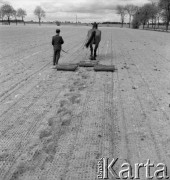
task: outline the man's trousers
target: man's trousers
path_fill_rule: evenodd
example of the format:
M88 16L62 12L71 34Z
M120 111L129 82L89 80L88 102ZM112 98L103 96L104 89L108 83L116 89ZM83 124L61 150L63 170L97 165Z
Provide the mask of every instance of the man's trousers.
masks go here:
M59 64L58 63L60 57L60 53L62 51L58 49L54 49L53 60L53 65Z

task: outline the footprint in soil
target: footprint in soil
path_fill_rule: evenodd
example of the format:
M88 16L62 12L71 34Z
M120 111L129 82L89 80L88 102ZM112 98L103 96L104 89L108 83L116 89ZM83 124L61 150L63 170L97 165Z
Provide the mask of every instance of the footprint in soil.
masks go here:
M19 179L20 175L21 176L26 172L30 170L30 167L24 162L25 163L20 163L17 168L14 172L11 178L9 179L11 180L15 180Z
M62 100L60 103L60 108L57 113L61 116L60 117L61 126L69 126L71 124L72 114L72 110L67 107L65 107L65 105L70 106L70 105L69 103L72 102L73 103L77 102L77 99L75 98L79 97L77 95L74 99L74 96L73 96L69 97L69 99L70 102L68 102L68 100ZM65 94L68 96L71 94Z
M23 175L28 172L33 172L38 167L42 169L45 167L46 162L50 161L50 158L52 155L54 159L54 153L56 153L56 151L54 147L54 143L53 142L53 146L52 143L48 145L47 152L48 154L45 153L45 145L42 149L40 146L36 149L34 151L31 159L28 159L28 154L24 161L22 160L19 162L17 167L12 175L11 179L9 180L18 180L21 176L23 179Z
M69 96L67 100L64 100L60 101L60 106L57 112L57 114L58 114L60 118L68 114L68 115L72 115L72 105L71 107L72 103L70 101L69 97L70 98ZM66 96L68 96L73 93L68 94L70 93L66 94Z
M70 97L69 98L70 102L73 104L79 104L80 102L80 96L82 95L78 94L75 94Z
M89 76L86 74L82 74L82 79L87 79Z
M69 101L65 99L60 101L60 106L61 108L67 105L69 105Z
M80 79L79 81L75 81L73 84L73 86L80 86L84 84L84 81L83 83Z
M33 154L32 159L34 162L38 161L40 159L43 152L44 151L40 148L42 147L37 147L37 148Z
M39 139L42 140L44 138L48 137L52 135L51 128L46 128L48 129L45 129L41 131L40 130Z
M86 89L86 85L82 85L84 86L78 88L78 90L82 91L82 90Z
M61 125L62 126L69 126L71 123L71 119L66 119L68 120L64 120Z
M59 108L57 112L57 114L59 114L63 113L67 111L67 108L65 107L61 107L63 108Z
M54 143L57 141L52 140L54 141L49 142L45 144L44 145L43 149L46 154L55 155L57 147L57 143Z
M76 91L75 90L75 88L74 87L70 87L69 91L72 92Z
M53 126L55 125L55 119L57 118L54 117L49 119L48 120L48 126L52 127Z
M68 99L71 104L79 104L80 103L80 99L81 95L80 93L68 93L64 95L64 96L68 98Z
M76 90L76 89L80 90L80 91L85 89L87 87L84 82L80 82L82 83L77 83L70 87L70 92L72 92Z
M61 125L64 126L69 126L71 123L72 116L72 112L70 110L66 110L62 115L60 118L61 123L62 121Z

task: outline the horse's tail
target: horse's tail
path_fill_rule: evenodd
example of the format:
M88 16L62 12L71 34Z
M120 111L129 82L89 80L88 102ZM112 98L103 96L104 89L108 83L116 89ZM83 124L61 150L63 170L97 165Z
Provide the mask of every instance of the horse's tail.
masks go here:
M93 31L88 41L85 46L88 48L91 43L94 38L95 40L96 32L97 31Z

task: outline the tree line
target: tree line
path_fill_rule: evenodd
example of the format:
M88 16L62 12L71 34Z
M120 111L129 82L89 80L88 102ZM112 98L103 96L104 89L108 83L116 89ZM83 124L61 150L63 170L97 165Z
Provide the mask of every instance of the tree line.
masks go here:
M27 14L26 10L25 10L21 8L20 8L16 10L15 10L10 4L7 3L3 4L0 8L0 18L2 21L2 25L3 23L6 19L9 25L10 25L12 17L15 20L16 24L17 26L17 24L19 20L19 19L17 18L21 18L20 21L21 21L25 24L24 18L28 15ZM34 11L34 15L36 15L38 17L39 25L41 25L41 19L45 17L45 15L46 15L44 10L39 6L37 6Z
M130 28L132 23L132 28L139 28L140 25L142 25L144 30L146 24L149 29L150 24L155 30L156 26L157 26L158 29L161 21L164 25L165 23L166 31L168 31L170 19L170 0L159 0L155 2L154 0L149 0L150 2L145 4L142 6L141 7L133 5L134 4L129 4L125 6L121 5L118 5L116 8L116 13L120 15L122 27L123 27L124 21L126 16L128 15L129 17L129 26ZM132 19L133 17L133 21Z

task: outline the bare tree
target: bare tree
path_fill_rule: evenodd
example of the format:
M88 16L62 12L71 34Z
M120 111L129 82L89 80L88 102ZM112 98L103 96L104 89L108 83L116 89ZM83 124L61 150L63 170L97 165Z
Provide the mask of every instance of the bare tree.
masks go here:
M136 29L140 29L139 28L141 24L141 19L140 15L141 17L140 12L140 8L138 8L138 9L134 16L133 17L132 24L132 28Z
M8 20L9 26L10 24L10 17L13 16L13 11L14 13L13 9L14 10L12 6L8 4L3 4L1 8L2 12L2 13L5 17L6 15Z
M15 18L16 26L17 24L17 11L15 10L13 10L13 15Z
M157 21L158 21L158 28L159 26L160 13L160 9L158 5L159 1L160 0L149 0L147 1L151 2L152 8L151 16L152 24L152 29L153 27L153 21L155 25L154 24L154 29L155 29Z
M25 22L24 19L27 14L25 10L21 8L20 7L17 11L17 16L22 18L22 22L24 23L25 26Z
M159 5L157 5L157 16L156 14L157 24L157 25L159 29L159 25L161 16L161 11L162 11Z
M152 9L153 9L151 4L149 3L148 3L144 5L139 9L138 16L138 18L143 25L143 30L145 26L145 25L150 22L148 21L151 19L152 15Z
M129 28L130 28L132 16L134 16L138 9L138 7L133 5L134 4L129 4L125 6L125 9L129 15Z
M3 15L1 7L0 8L0 20L1 18L3 22Z
M159 2L159 6L162 10L162 14L161 12L162 17L166 24L166 31L168 31L169 24L170 20L170 0L160 0Z
M117 15L118 13L121 17L121 22L122 26L120 27L123 27L124 21L126 15L126 11L125 6L119 5L116 7Z
M39 6L38 5L34 11L34 14L38 17L39 21L39 25L41 25L41 21L42 17L45 17L45 11Z
M153 24L155 20L156 22L157 9L158 11L157 7L156 2L155 0L149 0L151 3L150 12L152 23L152 27L153 29Z
M159 4L155 4L154 11L154 18L153 16L154 20L154 29L156 29L156 25L159 29L159 23L161 15L161 10L159 6L157 5Z

